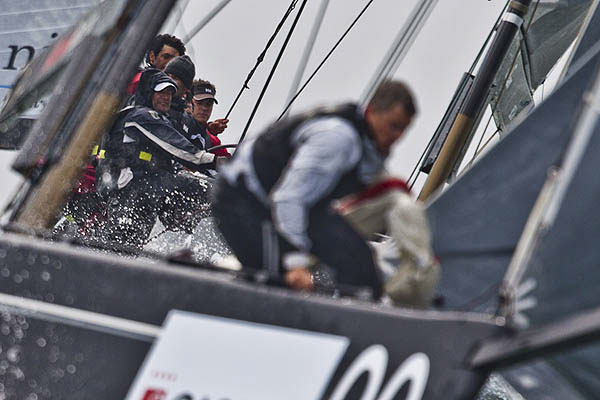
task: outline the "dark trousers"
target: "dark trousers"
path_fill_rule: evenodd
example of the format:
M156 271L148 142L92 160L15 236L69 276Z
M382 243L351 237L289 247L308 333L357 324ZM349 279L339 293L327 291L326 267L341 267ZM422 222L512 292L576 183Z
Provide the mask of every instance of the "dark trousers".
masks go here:
M233 186L219 178L213 189L212 209L215 222L229 245L244 267L269 270L273 272L281 269L283 254L296 249L277 233L272 222L270 210L245 188L243 183ZM381 280L374 264L371 251L364 239L338 214L328 204L320 203L310 210L307 234L313 243L310 252L335 271L337 282L347 285L358 286L370 286L377 297L381 292Z

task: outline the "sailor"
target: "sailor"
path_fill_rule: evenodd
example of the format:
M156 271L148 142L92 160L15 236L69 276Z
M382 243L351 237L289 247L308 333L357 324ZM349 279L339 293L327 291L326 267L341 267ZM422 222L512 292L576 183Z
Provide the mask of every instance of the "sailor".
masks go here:
M397 81L386 81L379 87L365 109L351 103L328 109L320 109L275 123L255 138L246 140L237 150L231 162L223 166L213 192L213 215L224 237L244 267L256 269L266 269L271 276L283 270L284 280L292 289L313 290L313 283L309 268L313 256L334 270L339 284L371 287L373 296L380 297L382 283L367 242L331 207L334 200L362 190L376 179L392 146L407 130L416 111L412 94L405 84Z
M185 112L186 101L187 93L192 89L195 73L195 67L193 61L186 55L173 58L165 67L164 71L170 78L174 80L178 88L171 102L169 114L169 118L175 127L186 137L189 130L189 125L192 119L190 115ZM199 148L204 149L204 147Z
M157 217L167 214L177 206L173 204L171 194L188 185L190 181L178 179L174 169L174 161L192 170L197 170L210 166L214 167L216 156L198 149L176 130L167 117L172 97L177 89L176 83L163 72L153 69L148 69L142 74L138 88L135 94L135 106L126 107L120 114L115 124L102 143L99 165L96 174L98 182L98 189L107 201L107 218L104 236L116 242L141 248L148 238Z
M151 44L149 49L146 54L145 59L146 69L151 68L163 70L172 59L178 56L185 55L186 51L185 45L183 43L178 37L168 34L159 34L154 39ZM127 89L127 94L130 95L134 94L143 71L139 71L131 81Z
M195 121L194 127L194 131L191 137L192 141L201 141L208 148L220 145L221 142L217 135L223 132L227 127L228 119L218 119L212 122L208 122L213 110L214 105L218 103L216 97L216 88L210 81L200 79L193 82L193 87L192 110L192 116ZM217 149L214 153L222 157L231 157L226 149Z
M72 220L78 228L79 233L85 236L93 234L100 222L104 213L101 201L96 194L96 166L98 161L100 146L95 146L76 186L63 212L67 220ZM164 69L168 62L175 57L185 54L186 49L182 41L177 37L167 34L162 34L155 37L145 57L146 68ZM143 70L137 73L128 86L127 95L134 95Z
M181 182L187 180L189 184L180 184L178 190L172 192L169 197L170 207L164 209L160 216L161 221L167 230L176 231L181 230L191 234L202 219L210 215L210 211L208 195L210 186L209 177L214 176L216 163L206 164L204 168L196 170L196 174L176 163L176 179ZM191 114L185 111L186 100L192 97L191 92L194 83L195 67L188 55L174 57L167 65L163 71L176 82L178 89L172 99L168 118L176 129L200 150L205 150L212 146L207 131L207 123L200 124L195 121ZM213 127L219 122L212 123Z

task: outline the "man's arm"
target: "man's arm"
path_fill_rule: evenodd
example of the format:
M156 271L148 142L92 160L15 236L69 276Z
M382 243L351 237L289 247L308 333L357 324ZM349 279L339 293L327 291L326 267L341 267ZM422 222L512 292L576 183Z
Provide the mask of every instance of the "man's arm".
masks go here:
M317 202L325 197L336 185L343 174L353 168L359 160L362 152L359 135L351 124L345 120L335 117L328 117L308 122L297 129L292 136L296 150L271 197L272 207L272 214L277 230L300 251L283 256L285 267L299 267L308 265L308 253L312 245L307 235L308 215L309 209Z
M222 133L227 127L229 120L227 119L217 119L211 122L208 122L208 128L207 128L210 133L216 136Z
M147 109L136 112L124 124L124 133L128 136L149 142L151 146L155 148L159 151L167 153L170 157L180 162L185 166L194 170L209 166L214 166L216 159L215 155L199 149L188 140L169 123L149 113Z

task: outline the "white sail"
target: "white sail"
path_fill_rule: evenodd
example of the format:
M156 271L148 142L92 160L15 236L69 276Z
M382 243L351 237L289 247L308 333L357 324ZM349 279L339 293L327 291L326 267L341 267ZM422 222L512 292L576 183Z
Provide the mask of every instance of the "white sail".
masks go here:
M5 98L17 77L19 72L34 56L38 51L51 44L53 40L73 25L84 14L101 2L101 0L28 0L14 1L2 0L0 9L0 100Z

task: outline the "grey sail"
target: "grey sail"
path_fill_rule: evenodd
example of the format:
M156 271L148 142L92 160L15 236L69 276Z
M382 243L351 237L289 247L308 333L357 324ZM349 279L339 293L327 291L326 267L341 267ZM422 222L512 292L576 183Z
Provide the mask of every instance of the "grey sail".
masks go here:
M549 167L556 164L569 140L570 131L582 102L582 96L592 77L600 55L596 51L589 61L572 72L555 92L481 159L454 184L428 206L428 212L431 222L435 250L442 261L444 269L440 290L446 307L451 309L470 308L492 312L497 308L497 290L532 207L543 184Z
M499 129L504 132L514 119L523 111L533 108L533 93L545 80L548 74L559 59L575 39L593 2L589 0L568 0L558 1L542 0L530 6L528 14L524 18L525 23L513 42L507 55L494 80L494 84L490 90L489 102L492 107L495 122Z
M528 261L524 267L524 273L521 279L521 287L528 286L532 289L527 293L517 297L516 305L522 320L527 321L531 327L541 327L573 315L596 309L600 306L600 275L598 268L600 256L597 250L597 244L600 238L600 218L595 207L600 194L600 184L596 178L598 167L598 153L600 149L600 126L596 111L592 109L594 116L594 124L590 126L590 138L573 174L552 225L543 231ZM575 388L587 398L596 398L600 388L600 378L597 373L600 368L600 346L596 344L547 358L546 362ZM590 55L600 44L596 13L589 23L590 27L580 42L580 47L573 58L569 71L586 61ZM590 100L595 94L589 93ZM563 164L567 164L566 156Z
M600 15L597 9L600 2L596 1L591 7L585 23L585 32L578 39L577 46L570 58L569 64L567 67L567 73L569 73L580 61L584 55L588 55L591 48L596 45L600 36Z
M581 37L562 85L457 182L428 207L434 231L436 249L441 257L445 271L441 292L447 307L484 309L491 312L497 308L497 289L550 167L559 164L570 141L573 129L583 105L583 97L593 80L600 61L598 39L600 35L597 12L588 19L586 33ZM600 237L600 226L594 205L600 191L593 179L597 167L594 159L600 147L600 133L597 128L571 185L553 227L544 237L532 258L522 282L536 282L535 288L521 301L522 306L534 298L537 306L524 312L533 327L537 327L598 306L599 299L596 246ZM577 399L594 399L600 390L600 380L597 373L600 368L600 346L594 345L541 359L537 362L503 372L503 376L528 399L562 398Z

